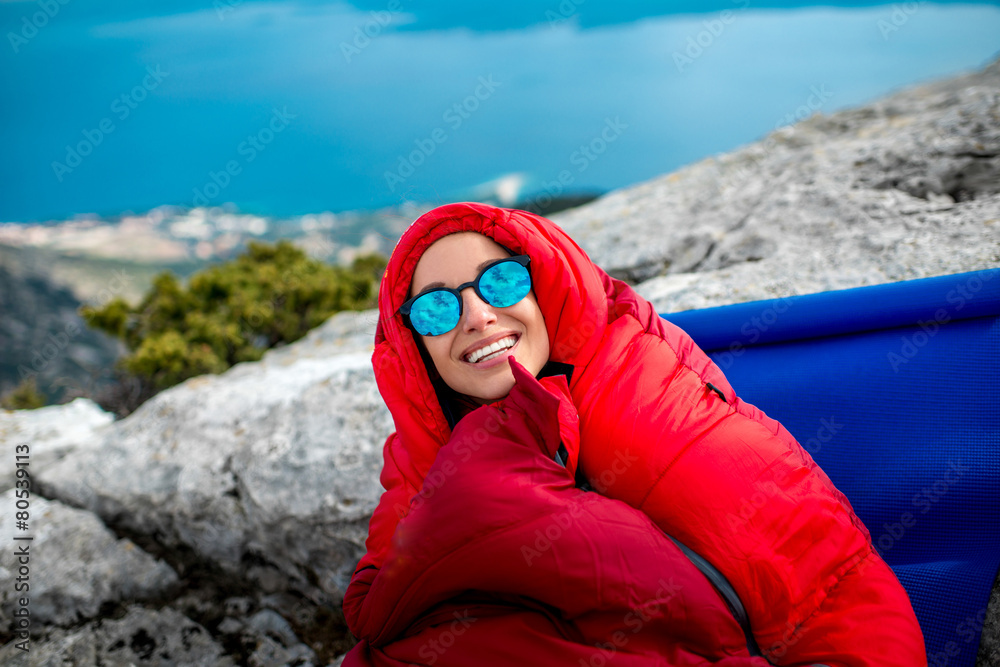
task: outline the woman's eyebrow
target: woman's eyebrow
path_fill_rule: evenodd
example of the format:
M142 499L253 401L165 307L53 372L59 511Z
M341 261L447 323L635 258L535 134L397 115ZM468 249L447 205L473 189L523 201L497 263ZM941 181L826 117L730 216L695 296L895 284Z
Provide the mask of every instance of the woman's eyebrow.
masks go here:
M427 284L416 293L419 294L433 288L442 287L446 287L445 283L439 281L435 281ZM476 275L480 272L488 265L502 258L491 258L480 263L476 268Z
M445 283L438 281L433 282L429 283L422 288L417 292L418 294L426 291L429 289L440 287L445 287Z

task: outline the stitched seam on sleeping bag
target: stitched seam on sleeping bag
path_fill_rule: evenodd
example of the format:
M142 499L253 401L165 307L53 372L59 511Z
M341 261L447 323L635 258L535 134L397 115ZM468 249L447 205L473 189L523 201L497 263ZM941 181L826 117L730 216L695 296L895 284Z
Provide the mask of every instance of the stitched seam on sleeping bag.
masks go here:
M813 618L823 611L824 606L829 603L835 590L840 586L844 579L860 568L864 563L868 563L875 554L866 544L867 553L847 569L836 576L836 581L829 588L825 589L825 595L816 606L814 610L801 620L794 625L796 634L800 628L805 625ZM766 654L768 649L761 648ZM851 560L858 557L854 556Z

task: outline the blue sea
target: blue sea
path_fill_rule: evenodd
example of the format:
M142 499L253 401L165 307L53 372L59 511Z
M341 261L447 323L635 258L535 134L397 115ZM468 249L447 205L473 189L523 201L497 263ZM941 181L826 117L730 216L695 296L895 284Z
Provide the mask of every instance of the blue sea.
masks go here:
M429 7L404 0L341 2L218 0L119 3L108 0L9 0L0 3L4 42L0 49L0 147L0 222L29 222L145 211L161 205L206 206L230 204L242 212L284 217L324 211L368 210L408 203L490 198L511 204L533 194L606 191L649 179L694 161L759 139L775 128L807 116L863 104L902 87L979 68L1000 55L1000 7L992 3L804 3L745 0L652 3L573 0L476 4L441 1Z

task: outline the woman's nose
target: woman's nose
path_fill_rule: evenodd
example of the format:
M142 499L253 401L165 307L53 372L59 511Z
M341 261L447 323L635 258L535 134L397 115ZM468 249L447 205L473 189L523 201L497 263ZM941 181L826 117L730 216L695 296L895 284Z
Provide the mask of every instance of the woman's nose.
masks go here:
M480 299L475 290L470 287L463 291L463 317L464 321L463 326L465 331L471 331L482 330L489 326L497 321L496 315L492 306Z

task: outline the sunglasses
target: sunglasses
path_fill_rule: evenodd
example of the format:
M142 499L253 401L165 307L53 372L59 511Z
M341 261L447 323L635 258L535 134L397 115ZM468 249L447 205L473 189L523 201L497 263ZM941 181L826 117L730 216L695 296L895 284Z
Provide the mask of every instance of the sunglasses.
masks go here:
M399 312L404 315L406 324L415 332L424 336L436 336L449 332L458 325L463 311L462 291L471 286L479 298L493 307L502 308L511 306L519 302L530 292L532 285L528 267L531 259L526 255L519 255L498 260L485 267L474 280L460 285L456 288L438 287L423 292L408 300L400 307Z

